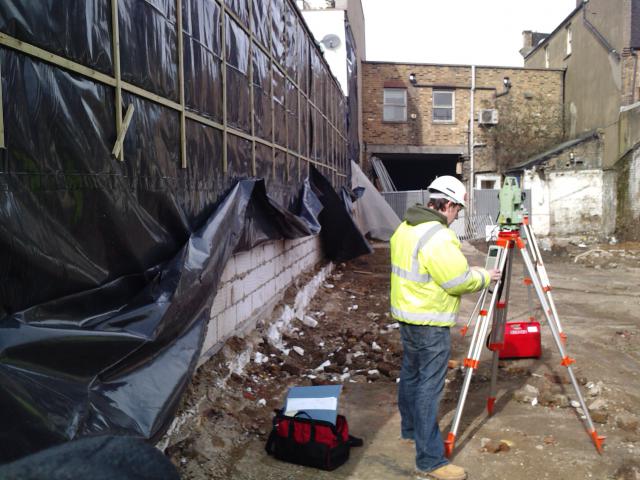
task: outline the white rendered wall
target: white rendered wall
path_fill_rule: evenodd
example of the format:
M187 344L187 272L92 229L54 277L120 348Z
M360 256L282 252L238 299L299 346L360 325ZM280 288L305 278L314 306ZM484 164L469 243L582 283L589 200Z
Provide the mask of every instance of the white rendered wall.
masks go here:
M615 227L615 182L612 176L600 169L576 170L553 171L545 170L542 178L538 172L527 171L525 175L525 188L531 188L532 203L531 222L536 234L542 236L548 235L555 236L590 235L597 236L610 235Z
M550 204L551 231L552 235L578 235L582 234L599 236L603 234L604 218L603 203L604 181L603 170L589 170L554 172L548 173L549 182Z
M311 236L293 240L278 240L261 245L247 252L242 252L231 257L223 271L211 311L201 357L206 358L215 352L224 341L235 334L238 330L254 321L277 303L286 289L302 272L309 271L323 259L319 236Z
M530 216L532 229L537 236L546 236L550 235L549 193L547 182L543 181L536 171L530 170L525 172L523 184L523 189L530 189L531 201L531 209Z

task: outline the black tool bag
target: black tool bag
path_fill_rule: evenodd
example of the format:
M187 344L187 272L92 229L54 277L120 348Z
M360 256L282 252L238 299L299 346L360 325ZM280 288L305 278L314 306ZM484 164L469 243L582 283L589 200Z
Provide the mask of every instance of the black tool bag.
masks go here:
M349 435L347 419L343 416L338 414L335 425L330 422L312 419L306 412L299 412L293 417L285 416L281 410L276 410L273 422L273 427L266 445L266 451L278 459L288 462L317 468L325 470L334 470L348 460L351 446L362 446L362 440Z

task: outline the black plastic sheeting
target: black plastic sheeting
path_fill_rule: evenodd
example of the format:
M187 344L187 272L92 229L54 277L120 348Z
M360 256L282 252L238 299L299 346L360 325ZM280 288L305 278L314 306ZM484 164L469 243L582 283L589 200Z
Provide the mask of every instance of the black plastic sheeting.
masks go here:
M300 196L295 214L275 203L267 194L262 180L242 180L232 190L203 227L196 231L172 259L142 272L124 276L97 288L44 303L0 318L0 384L1 458L6 461L70 439L97 434L124 434L153 439L161 435L175 413L181 394L188 382L198 360L214 292L227 260L234 251L247 250L267 240L300 237L320 232L327 253L332 260L342 261L370 251L369 246L357 229L328 181L314 168ZM12 214L2 222L17 221L16 211Z
M360 153L359 134L358 130L359 126L358 96L358 66L356 46L351 27L347 19L345 17L345 35L346 39L345 43L347 55L347 71L348 93L347 105L348 109L347 121L348 143L348 159L356 163L360 164Z
M111 46L111 0L86 0L82 1L66 0L51 0L34 3L23 0L1 0L0 5L0 31L24 41L105 73L113 73Z
M135 109L123 143L124 162L115 161L110 152L117 137L115 89L8 48L0 47L0 67L6 149L0 150L0 461L7 461L71 439L106 434L156 439L170 423L199 356L212 301L223 269L230 255L270 240L320 234L327 258L340 262L371 251L328 179L342 187L346 182L346 146L327 122L327 117L345 133L344 104L316 48L312 46L291 1L254 2L251 10L246 0L224 0L233 14L222 15L221 4L207 0L182 0L186 108L221 123L223 119L222 56L227 60L227 124L287 148L288 152L188 119L184 127L187 168L181 168L179 112L125 91L122 95L123 111L131 104ZM47 0L36 4L22 0L0 0L0 32L113 76L111 0ZM117 5L122 79L171 100L178 101L177 14L174 0L120 0ZM255 40L270 49L280 68L258 48L249 49L251 38L242 27L250 26ZM311 101L299 94L285 72L296 79ZM311 156L318 164L317 169L292 153ZM252 119L249 84L254 83ZM223 171L223 150L227 150L227 170Z

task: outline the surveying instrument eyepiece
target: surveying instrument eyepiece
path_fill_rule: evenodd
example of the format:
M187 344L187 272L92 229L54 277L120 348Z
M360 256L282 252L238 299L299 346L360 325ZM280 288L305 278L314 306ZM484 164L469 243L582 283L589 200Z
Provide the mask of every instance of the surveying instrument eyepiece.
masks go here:
M599 436L596 431L575 375L571 366L575 360L567 355L565 348L567 336L563 331L551 292L552 290L536 239L523 204L525 197L515 177L507 177L499 193L500 211L498 218L499 232L495 244L489 247L486 263L486 269L498 269L503 273L491 291L488 285L482 292L467 323L461 330L461 335L465 335L471 324L475 320L472 337L467 356L464 360L465 375L460 395L450 430L445 441L445 453L449 458L453 451L462 413L470 385L472 376L478 368L483 347L487 345L492 354L490 395L487 401L488 415L492 415L497 393L497 378L499 354L504 347L505 328L509 302L513 258L516 248L521 252L524 269L524 283L527 287L529 306L529 320L535 320L533 313L532 286L539 301L547 323L561 358L560 364L566 368L584 416L585 426L598 452L602 453L605 437ZM484 307L489 296L489 304Z

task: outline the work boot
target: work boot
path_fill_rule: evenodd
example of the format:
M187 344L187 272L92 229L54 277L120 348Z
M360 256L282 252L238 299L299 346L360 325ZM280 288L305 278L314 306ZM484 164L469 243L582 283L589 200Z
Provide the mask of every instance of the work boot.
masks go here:
M452 464L448 464L428 472L419 471L418 478L425 479L448 480L465 480L467 477L466 473L464 469L458 466Z

